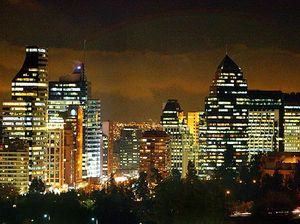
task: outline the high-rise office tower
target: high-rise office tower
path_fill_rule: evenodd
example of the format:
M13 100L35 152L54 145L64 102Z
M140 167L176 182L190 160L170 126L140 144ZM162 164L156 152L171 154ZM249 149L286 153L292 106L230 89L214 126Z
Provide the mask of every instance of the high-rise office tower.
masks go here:
M187 124L190 134L192 138L193 150L194 156L193 161L197 170L197 172L199 172L199 168L198 163L199 165L200 151L200 140L199 142L200 134L200 112L198 111L194 111L192 112L188 112L187 115Z
M206 170L203 171L204 167L206 167L202 165L206 163L205 162L204 158L206 157L205 150L204 150L206 146L206 131L207 129L205 112L203 111L202 110L199 114L199 148L198 157L196 157L196 167L198 175L203 179L207 178L209 176L206 176Z
M164 177L168 176L170 172L171 168L171 156L169 148L169 141L170 137L168 136L166 132L157 130L151 130L143 132L141 143L140 150L140 154L139 171L151 172L152 167L153 168L157 169L160 174Z
M115 173L114 166L114 157L113 146L115 138L114 129L114 122L110 121L104 121L103 123L102 121L103 140L103 146L102 144L103 154L103 166L102 164L103 170L103 175L108 176L110 176L114 171Z
M199 111L195 111L193 112L188 112L187 115L187 124L190 132L193 138L193 144L198 145L199 143L199 127L200 117L200 113Z
M121 173L134 176L138 174L139 164L139 155L140 151L139 150L142 132L140 129L133 127L126 127L121 130L121 132L120 139L119 139L117 147L118 148L119 158L119 169Z
M109 137L105 134L103 132L102 139L102 176L107 176L105 177L109 176L108 167L108 159L109 155L108 157L109 149Z
M224 152L227 150L233 150L235 166L231 169L236 169L239 164L247 163L246 162L248 158L247 135L248 116L247 101L248 103L247 87L247 83L239 66L227 55L226 55L218 67L214 78L210 87L209 94L205 101L206 131L206 139L205 146L202 150L204 155L204 161L202 169L207 174L223 164L224 160Z
M64 121L61 118L60 114L66 112L70 106L79 105L83 107L84 120L83 125L84 131L83 164L83 178L99 178L101 175L101 147L100 147L102 135L100 119L101 121L101 100L91 99L91 85L85 75L85 68L83 63L79 63L75 68L72 74L67 75L60 77L59 81L53 81L49 82L49 123L60 123Z
M12 86L11 101L7 102L3 102L3 125L4 137L10 140L18 138L27 142L29 146L29 179L37 177L43 178L45 169L44 159L47 143L47 107L48 91L47 50L36 46L28 46L26 49L26 57L21 69L12 80Z
M260 152L264 153L267 152L276 152L283 151L283 112L282 91L271 91L253 90L249 90L248 93L249 98L248 105L248 146L250 155L258 154L256 153Z
M92 99L88 99L85 112L85 123L84 132L86 136L84 142L85 158L85 162L86 176L90 178L96 178L101 176L101 169L102 171L101 162L101 157L102 157L100 148L101 148L102 135L101 124L101 104L100 100Z
M192 137L189 132L185 117L181 108L177 100L173 99L169 99L165 105L161 117L161 124L164 130L170 137L170 141L169 145L171 154L171 161L172 169L177 169L181 172L184 177L187 172L187 165L189 160L193 160L193 144Z
M75 66L75 67L72 73L64 76L60 76L59 81L50 81L49 84L49 99L52 100L57 100L76 101L80 101L80 102L83 106L86 102L91 96L91 84L87 79L85 75L85 68L84 63L80 63Z
M84 141L83 132L83 122L84 118L82 106L70 106L67 112L64 117L66 123L64 130L64 175L65 175L64 179L65 183L69 185L69 187L78 188L78 187L82 181L83 171L83 165L82 167L83 159L82 155L83 153L83 139Z
M64 143L64 127L62 126L63 127L48 126L48 130L47 135L48 142L47 149L45 155L45 166L46 170L45 175L45 180L44 182L47 187L51 187L54 191L54 189L58 189L62 187L64 183L64 148L65 150Z
M300 152L300 93L293 93L291 94L284 94L283 98L284 102L284 113L283 118L284 122L283 126L284 134L284 151L287 152Z

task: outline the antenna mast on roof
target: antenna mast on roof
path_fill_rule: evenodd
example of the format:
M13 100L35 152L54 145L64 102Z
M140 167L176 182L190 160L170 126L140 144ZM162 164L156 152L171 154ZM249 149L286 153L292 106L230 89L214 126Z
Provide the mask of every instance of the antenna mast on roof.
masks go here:
M225 50L226 55L228 55L228 44L226 42L226 50L225 48L226 52Z
M84 80L86 80L85 74L85 70L86 56L86 40L87 42L86 38L83 42L83 56L81 65L82 67L82 74L80 74L84 77L80 77Z
M84 40L83 43L83 63L87 62L86 61L86 41L88 40Z

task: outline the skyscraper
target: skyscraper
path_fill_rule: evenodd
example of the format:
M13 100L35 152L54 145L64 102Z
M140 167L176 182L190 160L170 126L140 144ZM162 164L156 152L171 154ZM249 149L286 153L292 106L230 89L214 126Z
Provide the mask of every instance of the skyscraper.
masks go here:
M191 134L189 132L186 120L180 105L177 100L173 99L169 99L165 105L161 117L161 124L164 130L170 137L170 141L169 145L171 154L171 163L172 169L177 169L181 172L184 177L187 171L188 160L193 160L193 143Z
M171 167L171 156L169 148L169 141L170 137L163 131L155 130L144 131L142 137L140 149L140 156L139 171L151 172L152 167L153 168L157 169L160 174L165 177L170 173Z
M284 123L283 123L284 143L284 151L287 152L300 152L300 93L292 93L290 94L284 94L283 98L284 104L284 113L283 117Z
M83 178L99 178L101 175L101 140L102 136L101 125L101 104L100 100L94 99L91 98L91 83L87 79L85 73L85 68L84 63L79 63L74 69L72 74L61 76L59 81L53 81L49 82L49 123L59 123L63 122L61 118L60 114L66 112L70 106L79 105L83 108L84 119L83 126L84 137L83 148Z
M100 100L92 99L88 99L85 112L85 124L84 128L85 138L84 144L85 156L85 162L86 176L90 178L96 178L101 176L101 169L102 171L101 162L101 143L102 139L101 120L101 104Z
M102 151L103 149L102 161L103 161L102 165L103 173L104 176L110 176L115 170L113 169L114 165L114 157L113 146L115 138L114 127L114 122L110 121L104 121L103 123L102 121L103 140Z
M78 101L83 105L85 104L87 100L91 97L91 84L87 79L85 73L85 67L84 63L78 63L75 67L72 73L67 75L61 76L58 81L50 81L49 84L49 99L52 100Z
M249 90L248 93L249 98L248 105L248 146L250 155L253 155L259 152L265 153L266 152L276 152L283 151L283 108L282 91L271 91L253 90Z
M198 111L194 111L192 112L188 112L187 115L187 124L190 134L192 138L193 152L194 156L193 157L193 161L197 170L197 172L199 172L200 146L200 112Z
M83 114L83 110L81 106L70 106L64 118L66 123L64 130L64 167L65 183L69 185L69 187L74 188L78 187L82 181L83 173L83 165L82 167L83 159L82 155L83 153L83 118L84 118Z
M122 174L124 174L133 175L133 176L138 174L139 166L140 140L141 142L142 131L139 129L135 127L126 127L121 130L121 132L120 139L119 139L117 147L118 148L119 156L119 168Z
M212 171L223 164L224 160L224 152L227 150L233 150L236 166L231 168L236 169L241 164L246 162L248 158L247 136L248 114L247 104L248 100L248 95L247 83L239 66L227 55L226 55L219 65L215 74L215 76L210 87L209 94L205 101L206 133L206 138L205 147L202 149L204 154L204 163L202 164L202 168L205 173Z
M62 126L63 127L48 126L47 136L48 142L47 148L44 159L46 169L44 182L47 187L50 187L58 189L62 187L64 183L64 148L65 150L64 143L64 127Z
M48 91L47 50L36 46L28 46L26 49L26 55L25 60L20 70L12 80L11 101L7 102L3 102L3 125L4 137L9 140L18 138L27 142L29 146L29 179L37 177L44 177L45 166L44 161L44 156L47 144L47 107Z

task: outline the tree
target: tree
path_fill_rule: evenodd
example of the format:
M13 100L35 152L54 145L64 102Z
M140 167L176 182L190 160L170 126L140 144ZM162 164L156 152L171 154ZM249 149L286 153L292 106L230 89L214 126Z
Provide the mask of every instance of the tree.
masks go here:
M181 178L181 174L179 170L177 169L173 169L172 168L171 173L169 177L169 179L171 179L175 181L179 182Z
M300 189L300 163L298 160L298 162L295 169L294 180L295 187L298 192Z
M268 174L264 175L264 177L262 179L262 190L263 192L276 191L282 191L283 189L283 175L278 172L276 169L272 177Z
M216 175L217 179L223 180L223 183L228 187L233 184L233 180L236 178L237 174L236 169L235 171L236 165L234 157L235 153L235 152L234 148L230 145L228 145L224 153L224 161L222 165L216 170Z
M242 183L247 184L251 181L250 178L250 172L247 166L246 165L242 165L239 172L239 179Z
M0 187L0 201L3 200L12 199L17 197L18 196L18 192L14 185L10 184L1 184Z
M108 191L106 192L112 192L117 191L117 184L114 177L114 176L113 172L110 176L109 180L108 181L108 185L106 190Z
M278 211L291 211L295 206L291 197L288 193L284 192L270 191L260 197L255 201L253 210L253 214L257 216L268 216L269 212L275 214L277 210Z
M138 199L143 200L147 200L150 196L150 191L148 187L147 177L147 173L145 172L140 172L139 177L136 182L135 187L135 193Z
M249 172L250 178L252 181L259 182L261 180L262 174L261 170L262 164L262 153L258 153L258 154L251 156L249 167Z
M226 170L231 169L236 166L234 158L235 152L235 150L232 145L227 145L226 149L224 153L224 162L223 164Z
M279 191L283 189L283 175L278 172L280 171L276 170L275 171L273 175L272 182L273 182L272 186L273 184L273 189Z
M186 178L187 182L192 183L198 180L197 173L194 163L192 161L188 161L187 173Z
M34 178L31 183L29 187L29 193L41 193L45 192L45 185L43 181L39 178Z
M154 168L156 167L151 167L148 175L149 183L152 185L156 185L160 183L162 181L162 177L158 170L159 169Z
M224 215L224 194L217 184L214 185L213 181L202 182L200 181L196 181L192 184L184 179L182 180L175 175L170 177L165 179L156 187L155 192L156 197L153 200L152 223L172 223L176 224L183 223L223 223ZM192 163L190 166L190 171L192 171ZM176 175L177 172L173 171Z

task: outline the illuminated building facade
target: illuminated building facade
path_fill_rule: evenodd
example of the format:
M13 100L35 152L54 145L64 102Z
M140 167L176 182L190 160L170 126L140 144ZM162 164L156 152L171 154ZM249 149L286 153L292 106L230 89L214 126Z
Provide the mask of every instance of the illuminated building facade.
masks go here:
M100 148L101 148L102 135L101 124L101 105L100 100L92 99L88 99L85 112L85 121L84 134L86 135L84 143L85 157L85 164L86 176L90 178L96 178L101 176L101 169L102 171L101 162L101 157L102 157Z
M249 98L248 107L248 122L249 120L248 129L248 146L250 155L258 154L256 153L260 152L264 153L267 152L276 152L283 151L283 127L282 129L283 121L283 110L282 91L271 91L253 90L249 90L248 93Z
M85 104L88 99L91 95L91 84L86 79L85 72L85 68L83 63L79 63L74 69L72 74L67 75L59 77L59 81L50 81L49 84L49 99L54 100L79 101L83 105Z
M200 135L200 113L199 111L196 111L192 112L188 112L187 115L187 124L190 134L192 138L193 150L193 154L194 159L193 161L197 170L198 173L199 171L199 167L200 149L200 139L199 141Z
M109 150L108 152L109 146L109 137L107 135L103 134L102 137L103 135L102 142L102 175L107 177L108 175L109 177L108 166L108 156Z
M155 122L151 120L144 122L124 122L110 121L106 121L102 122L102 128L103 134L107 136L107 142L108 146L107 151L107 160L103 159L103 163L105 163L107 163L107 171L108 177L112 173L114 173L121 168L119 168L120 163L119 152L119 144L120 140L121 132L124 128L132 127L136 129L140 129L142 131L150 130L153 129L158 130L162 130L162 126L158 123ZM104 152L103 151L103 156L104 157L106 153ZM104 147L103 150L107 150ZM103 165L104 168L106 165L104 164Z
M47 105L48 93L47 64L48 58L46 49L35 46L26 47L26 57L21 69L12 80L12 84L11 101L7 102L3 102L3 108L2 113L4 137L10 139L17 139L25 140L29 146L29 163L28 167L29 171L29 180L36 177L44 178L45 166L44 159L47 143Z
M69 106L75 105L79 105L83 108L84 114L84 122L83 129L84 127L83 168L83 178L99 178L101 175L101 140L102 136L101 125L101 105L100 100L91 99L91 85L89 81L87 81L85 74L85 68L83 63L79 63L75 68L72 74L60 77L59 81L53 81L49 82L49 123L61 123L61 114L68 111Z
M114 153L113 149L114 141L116 140L114 128L114 122L110 121L104 121L103 123L102 121L103 141L102 149L103 153L103 165L102 167L104 176L109 176L116 171L116 166L114 166Z
M163 130L170 136L170 141L169 145L171 156L171 163L172 169L177 169L181 172L184 177L187 172L187 165L189 160L194 161L193 144L192 136L190 135L189 131L183 111L180 106L176 99L169 99L165 105L161 117L161 125L163 126Z
M291 94L284 94L284 122L283 126L284 132L284 151L287 152L300 152L300 93L293 93Z
M247 135L248 117L248 111L247 107L248 97L248 92L247 83L240 68L238 66L227 54L218 67L214 78L210 87L209 94L205 101L206 136L205 137L206 140L203 148L204 162L202 165L202 171L208 174L224 163L224 154L225 150L234 150L234 154L235 166L231 169L236 169L239 164L247 163L248 157Z
M204 169L203 164L205 164L205 162L204 158L206 157L205 153L206 141L206 129L207 131L206 122L205 112L203 111L202 110L199 114L199 152L197 157L196 158L196 163L195 163L198 175L202 178L206 178L205 172L202 170Z
M48 142L47 149L45 155L45 164L46 168L45 177L45 182L46 186L54 188L59 188L63 186L64 182L64 130L62 126L61 128L48 126Z
M71 106L65 116L65 120L64 137L64 181L69 187L74 188L78 188L78 187L82 181L83 167L82 165L83 161L83 155L82 157L83 151L83 122L84 118L83 109L79 106Z
M158 170L162 177L166 177L170 173L171 167L171 156L169 148L169 136L164 131L154 130L150 130L144 132L142 136L140 150L140 156L139 171L151 172L151 169L154 168Z
M13 139L8 141L6 145L0 145L0 184L11 184L21 193L25 193L28 191L28 187L29 179L28 181L29 172L28 167L29 169L29 157L28 144L21 140L17 139Z
M199 145L199 133L200 127L199 129L200 116L200 112L198 111L194 112L188 112L187 115L187 124L190 132L193 138L193 144L198 145Z
M133 127L126 127L121 130L121 133L120 138L117 145L117 146L119 158L119 169L122 174L124 174L133 175L133 176L138 174L139 166L140 141L141 141L142 132L140 129Z

